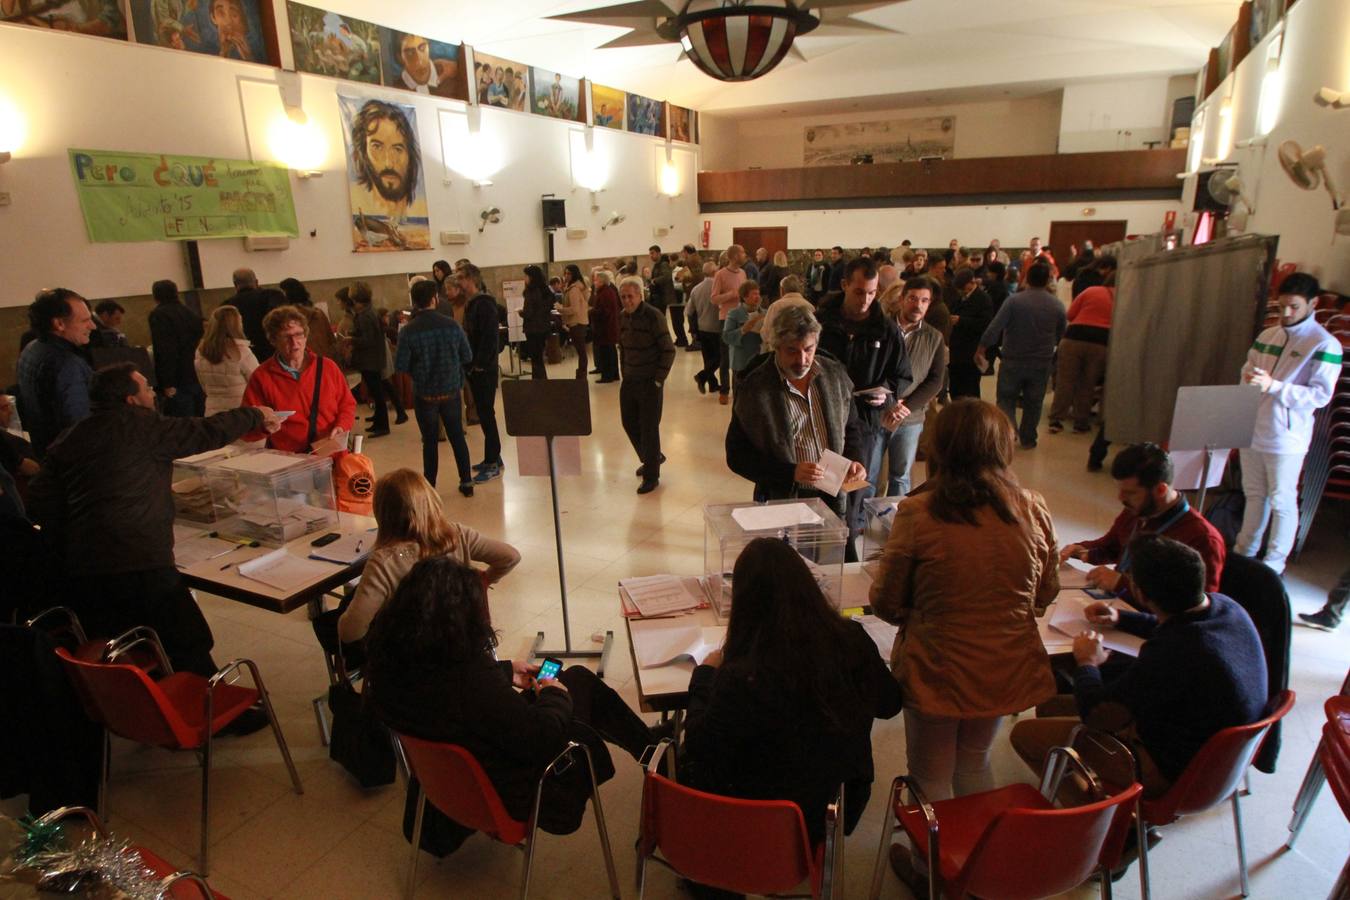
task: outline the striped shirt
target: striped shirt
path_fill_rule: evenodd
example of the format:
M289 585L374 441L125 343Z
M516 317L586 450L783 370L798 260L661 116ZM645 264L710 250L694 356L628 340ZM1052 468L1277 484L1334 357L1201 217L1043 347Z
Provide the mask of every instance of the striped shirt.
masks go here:
M828 433L823 407L815 377L819 374L819 367L814 361L809 374L805 394L793 385L787 374L779 366L779 371L787 391L788 423L793 439L794 458L796 462L817 462L822 458ZM814 483L797 482L801 487L814 488Z

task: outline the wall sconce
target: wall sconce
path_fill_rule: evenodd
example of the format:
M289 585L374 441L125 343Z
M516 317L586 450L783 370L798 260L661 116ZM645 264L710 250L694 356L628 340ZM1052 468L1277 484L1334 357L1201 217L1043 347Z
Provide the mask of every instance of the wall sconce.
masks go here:
M672 199L681 196L680 185L680 174L678 168L670 160L662 165L659 178L659 190L662 195Z
M295 108L296 117L288 107L287 115L274 121L268 135L271 154L303 179L322 176L322 165L326 157L327 145L322 133L314 123L310 122L302 109Z
M16 106L6 98L0 97L0 164L8 162L21 145L25 136L25 123Z
M1281 73L1282 32L1273 36L1267 50L1265 65L1259 92L1257 116L1257 135L1264 136L1269 134L1278 120L1283 98L1283 81Z
M1224 160L1228 158L1233 148L1234 115L1231 95L1223 100L1219 110L1219 121L1218 144L1215 155L1218 160Z

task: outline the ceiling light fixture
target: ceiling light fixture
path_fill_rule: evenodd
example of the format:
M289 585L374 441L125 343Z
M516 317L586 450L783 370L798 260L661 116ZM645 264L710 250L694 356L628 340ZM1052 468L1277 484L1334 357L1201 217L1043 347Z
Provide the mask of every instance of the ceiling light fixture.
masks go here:
M704 73L718 80L732 82L752 80L766 74L778 65L791 48L795 37L813 30L821 23L818 18L791 0L689 0L680 13L657 24L657 33L669 41L678 41L692 62Z

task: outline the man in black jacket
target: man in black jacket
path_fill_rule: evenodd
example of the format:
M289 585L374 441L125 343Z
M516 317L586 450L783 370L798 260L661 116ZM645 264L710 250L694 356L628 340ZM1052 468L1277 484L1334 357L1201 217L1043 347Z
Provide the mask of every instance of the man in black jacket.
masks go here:
M221 304L235 307L240 311L244 335L249 341L255 357L261 362L274 354L274 349L268 340L263 324L263 320L272 307L267 293L259 289L257 277L253 270L241 267L231 274L236 293Z
M860 460L865 468L867 480L875 486L880 476L881 461L890 433L898 426L906 411L897 401L914 384L905 344L896 325L875 301L879 275L874 260L860 256L846 264L842 292L826 296L816 312L821 326L820 348L844 364L853 385L853 400L861 426ZM851 539L861 532L863 491L849 494L847 516Z
M95 326L93 317L85 300L74 291L62 287L40 291L27 311L32 332L38 336L23 346L17 365L19 413L39 459L45 456L48 446L63 430L89 414L88 387L91 369L85 358L85 351Z
M676 353L662 312L643 300L643 285L640 278L629 276L620 281L619 293L623 311L620 317L620 340L621 368L620 407L623 427L642 463L636 474L643 479L636 493L648 494L658 486L662 456L660 445L660 424L663 406L663 385L673 365Z
M202 338L204 330L201 317L182 304L175 282L166 279L154 282L151 291L157 305L148 316L154 354L156 385L163 400L162 409L166 415L178 417L202 416L205 408L205 395L196 375L194 362L196 349Z
M652 245L649 249L649 258L651 262L649 283L650 285L648 301L664 313L668 308L675 335L675 346L682 347L688 345L684 327L684 310L682 305L676 305L678 300L671 263L662 252L659 245Z
M500 344L499 340L500 308L495 298L484 290L479 268L470 262L457 269L455 277L462 292L469 297L464 316L464 326L472 351L472 361L468 368L467 378L484 439L483 461L475 465L474 483L481 484L502 475L501 444L495 413L495 402L498 385Z
M171 482L173 460L219 448L258 428L274 432L281 426L271 409L252 407L231 410L206 418L172 418L156 413L153 390L131 362L101 368L90 383L91 415L64 432L50 447L42 469L30 486L30 512L62 556L68 604L76 611L89 634L112 638L135 625L149 625L158 633L174 668L210 677L217 670L209 652L214 644L210 629L175 567Z
M979 398L981 371L974 363L973 358L985 329L993 317L993 304L988 294L982 289L980 280L971 268L962 268L955 276L953 285L958 298L950 311L952 327L950 339L949 356L950 393L953 398L971 397Z

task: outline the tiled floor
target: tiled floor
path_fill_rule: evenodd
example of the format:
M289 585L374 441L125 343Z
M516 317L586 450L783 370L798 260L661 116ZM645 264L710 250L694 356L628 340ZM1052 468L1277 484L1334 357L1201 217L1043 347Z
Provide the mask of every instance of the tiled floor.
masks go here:
M404 795L401 785L363 792L332 762L320 742L309 702L326 688L326 675L317 644L302 611L282 617L211 596L200 600L215 633L219 661L246 655L260 662L304 783L304 796L294 795L269 733L219 741L213 784L212 883L232 898L383 898L401 894L409 847L400 832ZM748 499L748 485L725 468L722 442L730 410L694 388L697 354L680 353L666 391L663 443L669 460L656 493L636 497L636 459L618 423L618 384L590 387L595 435L583 441L583 476L562 480L560 490L573 641L584 646L606 628L616 632L608 680L635 706L632 668L615 597L616 579L629 575L702 571L704 504ZM1300 700L1287 723L1279 773L1255 774L1243 810L1255 898L1325 897L1347 855L1350 828L1325 790L1295 851L1282 853L1290 807L1320 731L1323 699L1339 690L1350 656L1350 627L1330 635L1295 628L1293 686ZM509 474L464 499L455 490L453 465L443 444L442 489L451 517L518 545L525 560L490 596L503 657L523 654L540 629L554 646L563 640L548 481ZM151 846L179 865L193 866L198 837L199 783L194 759L116 742L110 808L116 832ZM1043 435L1039 449L1018 454L1016 469L1024 483L1045 493L1063 542L1102 533L1118 509L1110 477L1084 471L1087 436ZM1238 887L1231 816L1222 809L1172 825L1151 857L1156 897L1235 897ZM516 891L521 854L477 836L443 862L422 856L418 897L499 897ZM605 897L606 881L590 817L580 831L568 837L542 836L536 859L535 896L551 898ZM899 718L877 724L873 733L878 783L863 822L847 842L846 897L866 896L883 809L876 797L904 766L902 724ZM1346 560L1346 510L1326 508L1302 557L1286 578L1297 611L1315 610ZM601 791L625 897L633 894L633 854L640 790L638 767L615 756L619 774ZM380 472L421 463L416 428L411 422L366 447ZM1031 779L1001 738L993 762L999 783ZM655 868L647 879L650 897L683 897L670 874ZM1139 896L1134 871L1117 886L1118 897ZM888 872L884 897L909 896ZM475 460L481 457L481 432L473 427L469 437ZM570 359L552 369L555 376L570 376L575 364ZM503 457L514 470L514 442L507 438ZM1072 896L1095 896L1086 886Z

